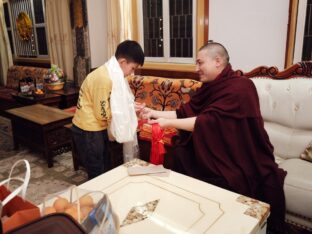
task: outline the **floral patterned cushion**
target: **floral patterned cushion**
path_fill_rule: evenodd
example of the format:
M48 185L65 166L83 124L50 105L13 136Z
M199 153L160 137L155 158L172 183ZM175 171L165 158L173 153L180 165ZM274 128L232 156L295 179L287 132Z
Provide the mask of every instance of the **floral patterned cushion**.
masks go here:
M167 78L148 76L140 76L137 75L128 77L128 81L134 95L135 96L135 100L142 103L145 102L147 106L153 109L158 110L175 110L183 103L188 102L195 91L201 86L201 82L195 80L187 79L179 79Z
M10 67L9 67L7 75L7 84L6 86L7 88L18 89L19 85L19 80L26 77L30 77L37 81L38 82L43 83L44 76L47 74L49 69L47 68L34 67L24 66L18 66L14 65Z
M135 97L135 100L139 102L144 103L149 107L156 110L175 110L183 103L188 102L196 90L196 89L200 87L202 83L198 81L189 79L179 79L167 78L148 76L129 76L128 80L130 87ZM151 126L147 124L139 124L139 139L147 141L151 141L152 137L151 132ZM163 141L165 145L172 145L172 137L178 134L177 129L172 128L168 128L164 130L164 134Z

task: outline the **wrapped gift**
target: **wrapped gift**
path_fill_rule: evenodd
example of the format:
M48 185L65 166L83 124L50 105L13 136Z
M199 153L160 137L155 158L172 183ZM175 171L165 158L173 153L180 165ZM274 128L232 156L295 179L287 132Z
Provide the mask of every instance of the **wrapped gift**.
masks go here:
M138 129L139 127L139 138L143 140L151 141L152 139L152 125L147 123L146 124L146 120L139 120ZM163 135L162 140L165 145L167 145L171 146L172 144L172 137L178 134L178 130L175 128L169 127L171 128L165 128L163 131Z
M172 145L172 141L171 140L173 136L177 135L177 130L174 128L169 128L161 129L158 123L152 124L152 125L147 123L147 120L139 120L138 126L139 130L139 137L140 139L150 141L151 143L150 162L156 165L162 164L164 163L164 159L165 149L164 145Z

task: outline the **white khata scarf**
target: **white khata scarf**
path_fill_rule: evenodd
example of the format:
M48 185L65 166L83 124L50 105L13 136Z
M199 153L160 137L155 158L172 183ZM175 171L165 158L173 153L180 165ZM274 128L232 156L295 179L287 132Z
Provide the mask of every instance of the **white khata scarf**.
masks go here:
M123 143L123 152L124 162L127 162L138 156L138 144L136 131L137 129L138 122L134 106L134 97L121 69L119 64L115 56L112 56L109 61L106 62L105 65L108 70L110 78L112 81L112 90L110 98L110 104L112 116L112 119L108 129L111 135L115 138L118 143Z

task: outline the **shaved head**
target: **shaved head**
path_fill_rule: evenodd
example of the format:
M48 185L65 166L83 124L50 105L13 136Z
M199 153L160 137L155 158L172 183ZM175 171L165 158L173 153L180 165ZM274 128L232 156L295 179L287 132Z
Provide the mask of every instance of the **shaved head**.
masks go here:
M229 63L229 57L228 53L226 49L222 44L215 42L209 42L203 46L198 50L201 51L205 51L210 58L212 59L216 59L217 57L221 59L224 67Z
M209 82L214 80L223 70L223 69L229 65L229 57L228 53L226 49L222 44L214 42L208 42L208 43L201 47L198 52L196 62L196 70L199 74L201 83L202 82Z

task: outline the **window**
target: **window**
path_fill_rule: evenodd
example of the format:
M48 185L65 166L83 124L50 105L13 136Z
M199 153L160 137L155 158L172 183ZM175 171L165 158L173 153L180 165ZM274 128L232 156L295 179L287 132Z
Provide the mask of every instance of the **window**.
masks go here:
M44 0L12 0L4 2L4 8L5 20L9 37L12 53L15 57L44 58L48 58L48 50L46 36L45 18L44 11ZM22 32L20 31L25 29L25 22L29 22L28 23L27 29L30 35L21 37ZM20 22L20 26L19 26L16 22Z
M312 59L312 0L309 0L307 3L306 14L305 27L304 34L304 38L302 52L302 61L308 61Z
M196 51L196 23L197 25L196 16L197 16L196 5L198 1L192 0L139 0L138 2L139 26L139 39L144 49L146 56L146 61L156 62L177 63L194 63L195 59L194 51Z

